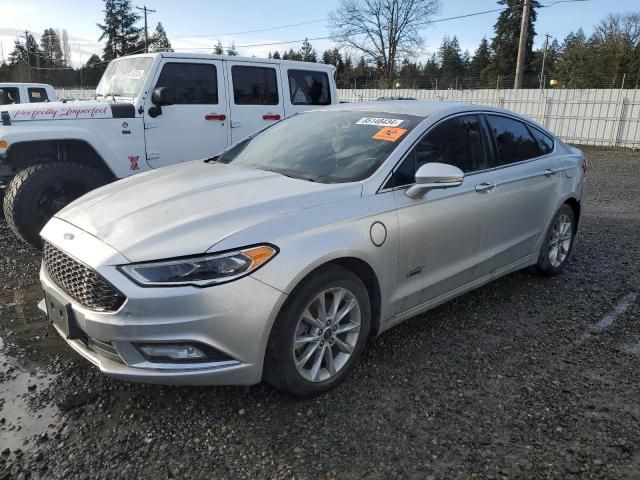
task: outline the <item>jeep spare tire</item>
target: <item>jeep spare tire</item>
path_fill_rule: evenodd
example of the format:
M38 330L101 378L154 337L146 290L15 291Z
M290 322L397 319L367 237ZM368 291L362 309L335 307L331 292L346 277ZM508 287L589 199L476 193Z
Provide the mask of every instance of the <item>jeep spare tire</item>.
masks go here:
M42 229L49 219L65 206L86 193L107 183L110 179L102 171L82 164L71 162L55 162L30 166L18 173L11 181L6 189L4 200L4 214L8 225L19 238L37 248L42 248L42 241L39 234Z

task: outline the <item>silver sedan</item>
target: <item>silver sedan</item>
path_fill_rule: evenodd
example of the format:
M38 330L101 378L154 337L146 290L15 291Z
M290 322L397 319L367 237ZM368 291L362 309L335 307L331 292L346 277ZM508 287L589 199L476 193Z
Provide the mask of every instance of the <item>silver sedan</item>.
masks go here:
M571 254L580 214L586 171L585 156L530 120L501 109L443 102L389 101L335 106L290 117L239 143L215 158L169 167L123 180L89 193L57 214L41 232L45 244L41 280L46 295L41 305L70 346L109 375L123 380L175 384L254 384L263 380L292 395L307 397L320 394L342 382L353 369L369 337L505 274L533 265L545 276L561 272Z

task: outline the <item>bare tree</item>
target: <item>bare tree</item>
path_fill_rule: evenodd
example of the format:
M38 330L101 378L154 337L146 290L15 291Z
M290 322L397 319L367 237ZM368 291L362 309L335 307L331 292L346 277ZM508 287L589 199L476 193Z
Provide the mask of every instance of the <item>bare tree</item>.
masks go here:
M340 0L337 9L331 13L329 22L331 35L340 46L356 49L364 54L368 59L379 67L388 86L393 79L395 68L402 59L412 56L422 48L424 43L420 30L427 26L440 5L440 0Z

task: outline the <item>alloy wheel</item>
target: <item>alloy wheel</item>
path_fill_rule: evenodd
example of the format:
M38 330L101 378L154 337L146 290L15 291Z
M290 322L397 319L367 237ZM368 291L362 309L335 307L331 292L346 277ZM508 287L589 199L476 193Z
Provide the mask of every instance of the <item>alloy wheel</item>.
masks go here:
M559 267L564 262L568 255L571 246L573 229L570 217L566 214L562 214L555 221L550 233L549 249L548 254L551 265L555 268Z
M300 375L310 382L322 382L335 376L346 364L352 355L357 343L360 334L361 316L360 306L354 294L345 288L338 287L325 290L315 297L304 310L298 321L293 340L293 360Z

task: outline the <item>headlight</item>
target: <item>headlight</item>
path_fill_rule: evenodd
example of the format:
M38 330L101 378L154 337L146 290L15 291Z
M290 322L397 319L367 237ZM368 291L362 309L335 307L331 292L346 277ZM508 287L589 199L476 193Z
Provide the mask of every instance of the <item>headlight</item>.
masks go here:
M249 274L267 262L277 254L276 248L266 245L262 245L224 253L208 254L200 256L154 262L125 265L119 267L121 271L134 281L144 286L160 286L183 285L208 286L228 282Z

